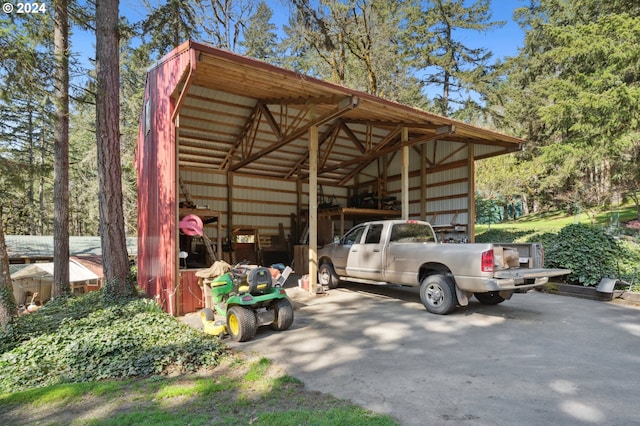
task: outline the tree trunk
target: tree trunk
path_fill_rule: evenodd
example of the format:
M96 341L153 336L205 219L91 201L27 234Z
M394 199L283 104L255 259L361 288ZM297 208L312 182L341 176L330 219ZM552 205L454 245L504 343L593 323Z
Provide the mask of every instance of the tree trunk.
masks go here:
M119 100L119 41L118 18L119 0L103 0L96 2L96 72L97 78L96 111L97 161L98 159L100 233L103 259L103 267L107 293L113 296L129 295L133 290L133 286L128 279L129 270L124 223L120 155Z
M55 297L70 293L69 260L69 144L69 70L68 43L68 7L67 0L56 0L55 5L55 11L54 48L56 61L55 82L56 120L54 132L54 266L52 296Z
M12 283L10 275L9 259L4 236L2 214L2 205L0 205L0 328L5 329L6 327L17 314L17 309L13 291Z

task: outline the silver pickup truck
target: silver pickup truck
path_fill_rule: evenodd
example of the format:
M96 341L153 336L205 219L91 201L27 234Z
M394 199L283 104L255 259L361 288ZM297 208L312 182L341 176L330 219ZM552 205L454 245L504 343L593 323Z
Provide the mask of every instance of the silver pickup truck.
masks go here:
M447 314L453 311L457 305L466 306L472 294L481 303L493 305L510 298L514 292L524 292L547 283L550 277L570 274L570 269L543 269L543 249L539 243L516 244L496 244L488 243L466 244L453 244L439 243L431 225L426 222L411 220L388 220L362 223L349 230L339 241L328 245L318 251L318 283L329 288L336 288L341 279L358 282L395 284L420 287L420 298L426 309L434 314Z

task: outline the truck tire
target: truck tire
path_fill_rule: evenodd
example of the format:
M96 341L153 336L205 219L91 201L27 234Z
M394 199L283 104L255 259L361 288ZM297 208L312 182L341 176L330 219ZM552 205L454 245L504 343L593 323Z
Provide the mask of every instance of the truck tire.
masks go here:
M482 304L491 305L496 305L503 302L505 299L497 292L485 292L483 293L474 293L475 298Z
M423 279L420 288L420 297L423 304L428 311L435 314L445 315L453 311L457 304L457 300L455 290L455 285L449 276L439 274L437 275L431 275Z
M339 282L339 278L336 273L331 263L324 263L319 266L318 272L318 284L328 287L330 289L334 289L338 287Z
M274 311L275 317L274 321L270 326L270 328L276 331L282 331L288 329L292 324L294 319L294 315L292 306L288 299L284 298L282 299L278 299L273 303L272 307Z
M256 316L252 310L244 308L241 306L233 306L227 310L227 330L232 340L239 342L247 341L255 336L257 328Z

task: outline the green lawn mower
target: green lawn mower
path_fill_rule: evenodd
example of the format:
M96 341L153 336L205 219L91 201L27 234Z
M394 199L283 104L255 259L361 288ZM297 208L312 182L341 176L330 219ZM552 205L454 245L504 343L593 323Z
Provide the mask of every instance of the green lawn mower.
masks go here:
M292 270L288 267L280 274L278 278L274 278L270 269L263 267L255 267L244 265L237 265L229 271L213 279L205 279L203 284L211 287L211 307L204 308L200 313L205 332L223 337L226 333L235 341L241 342L253 339L259 326L270 325L271 329L278 331L286 330L290 327L294 319L293 308L282 285Z

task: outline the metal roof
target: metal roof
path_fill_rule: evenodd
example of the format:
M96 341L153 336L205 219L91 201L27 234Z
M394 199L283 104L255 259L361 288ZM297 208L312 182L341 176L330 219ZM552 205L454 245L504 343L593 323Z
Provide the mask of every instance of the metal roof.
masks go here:
M17 259L46 259L53 258L54 249L53 246L53 236L13 235L5 235L5 241L10 260ZM102 252L100 236L69 236L69 242L70 256L101 256ZM137 256L137 241L136 237L127 237L127 249L129 256Z
M180 55L189 54L189 64L174 95L176 110L173 115L178 137L178 159L180 167L193 167L246 173L251 175L295 180L308 178L308 136L310 126L317 125L319 134L319 182L346 185L362 170L378 157L394 152L403 146L415 146L428 142L432 144L469 143L501 147L488 155L496 155L521 149L524 140L441 116L287 70L189 40L160 61L156 68ZM408 141L401 143L401 128L408 128Z
M52 279L54 274L54 262L48 262L46 263L35 263L27 266L19 271L12 274L10 279L15 280L29 278ZM76 260L71 259L69 262L69 282L78 282L92 280L96 280L102 278Z

